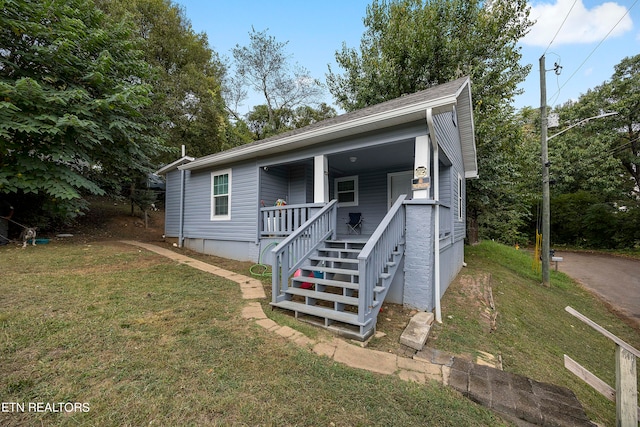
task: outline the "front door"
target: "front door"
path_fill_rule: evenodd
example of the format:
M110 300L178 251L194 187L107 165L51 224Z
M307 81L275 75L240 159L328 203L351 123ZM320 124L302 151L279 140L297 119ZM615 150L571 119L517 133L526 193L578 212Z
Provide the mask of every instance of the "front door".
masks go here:
M388 209L390 209L393 204L401 194L407 194L407 200L412 199L412 192L411 185L413 177L413 171L409 171L390 173L388 175Z

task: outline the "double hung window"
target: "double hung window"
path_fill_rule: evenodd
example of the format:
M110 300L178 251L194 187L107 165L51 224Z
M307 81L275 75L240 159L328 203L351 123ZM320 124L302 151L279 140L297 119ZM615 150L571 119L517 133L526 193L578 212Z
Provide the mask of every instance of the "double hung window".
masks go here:
M231 198L231 170L223 170L225 171L214 172L211 176L211 186L212 190L211 199L211 220L230 220Z

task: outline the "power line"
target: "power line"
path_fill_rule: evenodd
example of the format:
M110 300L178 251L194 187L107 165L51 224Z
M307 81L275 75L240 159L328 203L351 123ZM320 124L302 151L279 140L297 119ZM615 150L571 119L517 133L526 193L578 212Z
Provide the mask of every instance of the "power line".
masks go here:
M574 72L565 82L552 97L559 93L562 88L567 85L567 84L577 73L582 67L609 36L624 18L628 15L630 11L635 5L639 0L635 0L633 4L627 9L625 13L610 30L596 46L589 54L581 64L577 68Z
M560 26L553 37L543 54L544 55L546 54L548 50L555 40L555 39L564 25L574 7L578 0L574 0L574 2L569 10L566 15Z

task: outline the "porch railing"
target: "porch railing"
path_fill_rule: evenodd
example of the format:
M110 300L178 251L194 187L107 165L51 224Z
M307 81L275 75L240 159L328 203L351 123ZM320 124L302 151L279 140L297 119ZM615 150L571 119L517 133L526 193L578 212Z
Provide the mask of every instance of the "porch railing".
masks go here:
M388 266L393 254L404 241L405 233L405 211L403 203L407 195L400 195L383 219L358 256L359 284L359 295L358 320L362 325L377 315L388 289L379 294L380 304L374 305L374 292L382 274Z
M337 210L337 201L333 200L294 231L272 250L273 257L272 294L272 302L280 302L285 298L284 294L289 284L289 279L296 270L306 261L308 256L328 238L335 238L336 232Z
M296 230L312 216L314 211L322 208L325 204L314 203L312 204L305 204L289 205L269 207L264 207L260 209L262 221L262 225L260 233L261 237L281 237L288 236Z

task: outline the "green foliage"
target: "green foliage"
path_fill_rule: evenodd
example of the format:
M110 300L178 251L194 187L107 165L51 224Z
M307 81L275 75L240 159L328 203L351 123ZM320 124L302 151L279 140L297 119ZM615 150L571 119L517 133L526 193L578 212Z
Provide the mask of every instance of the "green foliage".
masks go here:
M44 194L43 203L58 204L60 212L74 213L79 205L76 201L85 193L102 194L104 183L120 179L134 171L144 171L148 166L148 158L162 147L148 127L141 111L150 104L149 68L143 59L129 22L108 20L89 0L51 1L43 2L6 0L0 19L0 102L0 193Z
M637 125L640 121L638 109L640 105L640 78L637 71L640 66L640 55L622 60L616 67L611 80L589 91L574 102L569 102L555 109L563 125L558 129L549 130L551 135L588 118L599 116L604 112L617 112L617 115L592 120L555 137L549 141L550 172L552 181L551 228L553 242L593 248L634 248L640 243L638 236L640 211L638 188L640 180L640 133Z
M165 162L174 161L181 145L186 145L190 155L198 157L230 148L229 124L222 94L222 83L226 70L216 54L209 46L206 34L194 32L182 8L168 0L100 0L97 4L110 15L116 17L131 16L141 39L140 47L147 62L153 67L152 94L153 105L143 111L161 132L168 145L173 146L174 150L157 160ZM231 140L231 147L239 141Z
M259 140L285 132L289 130L300 128L328 118L335 117L337 113L333 108L323 103L316 109L310 106L301 106L295 109L281 108L271 111L271 119L269 116L269 109L267 105L257 105L246 115L246 122L255 140Z
M372 105L442 83L464 75L470 75L474 84L473 95L477 105L489 110L513 98L517 86L525 77L530 67L517 64L522 54L516 44L532 23L527 18L528 10L524 1L495 1L489 2L454 0L425 1L421 0L376 0L368 7L364 22L366 29L361 41L360 52L343 44L342 52L336 52L336 60L345 71L343 76L330 71L327 77L329 89L340 105L349 111Z
M580 247L591 248L631 248L640 244L640 230L637 226L640 210L637 206L617 206L603 202L600 194L579 191L575 193L562 194L551 199L551 223L552 241L557 244L567 244Z
M478 159L481 179L469 182L467 214L472 228L470 235L488 237L510 242L521 239L518 230L527 218L527 201L531 191L522 191L522 177L531 174L527 162L520 162L518 150L522 137L510 104L518 92L517 85L524 80L530 68L519 64L521 53L517 44L532 24L528 19L528 7L525 1L500 0L487 2L458 0L375 0L368 8L364 21L366 29L362 37L359 51L343 45L342 51L336 53L336 59L344 74L333 73L330 68L327 78L329 89L340 105L349 111L415 92L465 75L471 77Z

